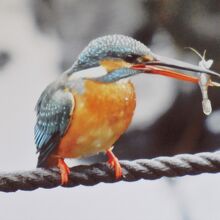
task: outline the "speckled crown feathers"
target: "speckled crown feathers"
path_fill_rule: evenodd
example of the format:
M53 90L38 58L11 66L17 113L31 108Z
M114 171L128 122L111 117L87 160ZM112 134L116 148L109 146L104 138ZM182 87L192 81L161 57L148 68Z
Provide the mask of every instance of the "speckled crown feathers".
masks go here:
M97 38L91 41L88 45L80 54L77 60L74 64L75 65L80 65L88 63L97 62L97 60L101 59L101 58L114 56L118 57L122 57L128 54L147 55L150 51L151 50L142 43L128 36L127 36L115 34L113 35L109 35Z

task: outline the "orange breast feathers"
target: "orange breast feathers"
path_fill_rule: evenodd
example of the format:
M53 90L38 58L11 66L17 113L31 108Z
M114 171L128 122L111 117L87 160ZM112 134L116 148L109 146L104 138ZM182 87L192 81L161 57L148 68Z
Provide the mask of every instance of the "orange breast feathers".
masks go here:
M125 131L128 127L131 121L136 104L134 87L131 82L125 82L103 83L86 80L85 83L85 90L83 94L80 94L73 91L73 93L75 100L75 106L69 127L66 133L63 137L56 151L54 152L56 156L67 158L71 158L87 156L109 149L115 142Z

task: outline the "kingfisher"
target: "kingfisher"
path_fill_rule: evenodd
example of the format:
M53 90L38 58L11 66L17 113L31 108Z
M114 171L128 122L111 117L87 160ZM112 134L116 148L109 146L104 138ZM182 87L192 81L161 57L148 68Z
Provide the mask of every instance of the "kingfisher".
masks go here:
M131 82L130 78L139 74L158 74L193 83L198 83L198 78L194 76L184 73L184 70L194 72L201 72L213 75L220 76L219 74L213 71L204 69L198 66L158 55L154 53L146 46L142 43L130 37L117 34L100 37L91 41L85 49L80 54L71 67L67 70L56 80L47 86L41 95L37 103L36 108L37 119L34 131L35 141L38 154L39 152L37 167L49 168L52 167L58 167L61 174L61 185L67 184L70 170L64 160L66 158L76 158L85 157L102 152L106 153L110 165L114 170L116 180L122 177L122 169L118 160L112 151L114 144L127 129L132 119L136 104L135 88Z

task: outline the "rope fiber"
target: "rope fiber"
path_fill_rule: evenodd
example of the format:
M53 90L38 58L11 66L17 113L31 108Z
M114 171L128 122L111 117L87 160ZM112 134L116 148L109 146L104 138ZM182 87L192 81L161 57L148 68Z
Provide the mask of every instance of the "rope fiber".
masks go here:
M62 187L72 187L80 185L92 186L101 182L110 183L121 181L129 181L127 182L135 181L142 179L154 180L163 177L178 177L186 175L195 175L203 173L215 173L220 172L220 151L212 153L200 153L192 155L190 154L182 154L171 157L159 157L151 159L143 159L132 161L120 161L123 171L123 177L118 180L115 179L114 172L107 163L98 163L90 165L82 165L71 168L71 172L68 183ZM32 171L26 171L7 173L0 173L0 191L7 192L13 192L20 190L30 191L39 188L53 188L60 185L60 174L58 169L45 169L39 168Z

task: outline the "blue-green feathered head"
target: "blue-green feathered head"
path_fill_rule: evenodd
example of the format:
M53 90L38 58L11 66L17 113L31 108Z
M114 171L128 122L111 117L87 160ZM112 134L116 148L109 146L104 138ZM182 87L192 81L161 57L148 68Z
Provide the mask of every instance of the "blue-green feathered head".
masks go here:
M96 39L91 41L88 45L80 54L75 64L76 65L84 66L91 65L96 65L100 60L108 58L119 58L127 60L130 59L135 58L146 55L150 52L150 49L140 42L130 37L122 35L108 35L106 36L100 37Z
M197 66L183 62L165 57L159 56L151 52L149 48L142 43L128 36L120 35L114 34L116 35L109 35L101 37L91 41L85 49L81 52L76 61L68 73L73 74L81 72L80 76L80 77L89 78L105 82L110 82L119 80L122 78L128 77L140 73L151 73L164 75L187 81L196 82L196 79L189 76L172 71L168 68L173 68L197 72L206 72L206 73L219 76L219 74L209 70L205 70L198 66ZM105 70L100 74L96 68L97 75L91 74L88 71L80 72L88 69L93 69L96 67L100 67Z

